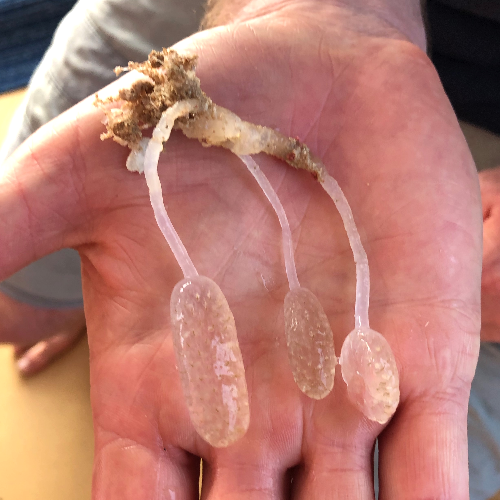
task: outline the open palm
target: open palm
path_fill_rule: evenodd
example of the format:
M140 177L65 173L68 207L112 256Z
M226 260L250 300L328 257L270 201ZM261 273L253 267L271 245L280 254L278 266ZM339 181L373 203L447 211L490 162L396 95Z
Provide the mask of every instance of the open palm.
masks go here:
M338 369L334 390L324 401L311 401L295 387L287 358L282 307L287 288L276 216L243 164L227 151L206 148L175 133L166 145L159 167L168 212L200 274L213 278L224 291L235 317L250 396L251 424L245 437L227 449L212 449L193 430L181 390L169 328L169 294L182 275L155 223L143 177L124 170L127 151L114 143L100 141L102 115L88 99L43 128L11 157L0 180L0 269L5 276L34 258L63 246L74 246L81 254L90 352L92 400L96 440L94 499L197 498L200 456L205 460L203 494L206 499L276 499L373 499L373 446L380 434L380 498L468 498L466 424L468 394L478 353L482 218L473 163L435 72L423 53L406 41L322 26L322 19L299 15L291 8L232 27L206 31L183 42L178 48L200 54L198 74L208 95L247 120L275 128L306 143L339 182L349 200L368 255L372 274L371 325L389 340L400 370L401 405L386 429L365 419L349 402ZM332 323L337 353L353 325L355 272L351 252L336 208L314 179L273 159L256 157L284 204L294 235L300 283L316 293Z

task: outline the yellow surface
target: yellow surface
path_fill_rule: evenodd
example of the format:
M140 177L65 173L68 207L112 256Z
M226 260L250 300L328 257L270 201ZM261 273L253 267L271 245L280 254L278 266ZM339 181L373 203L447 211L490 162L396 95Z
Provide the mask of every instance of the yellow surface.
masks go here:
M0 114L1 118L0 123L0 143L2 143L7 131L9 124L10 119L12 116L15 110L19 105L24 95L24 90L19 90L1 95L0 96Z
M93 437L89 393L88 347L84 337L76 347L39 375L27 380L20 379L16 371L11 347L0 346L0 500L89 500L91 496L91 475L93 455ZM18 91L0 96L0 144L5 135L10 117L21 101L24 92Z
M93 437L89 393L88 348L85 337L75 348L39 375L27 380L20 379L16 371L11 348L0 347L0 499L7 500L89 500L91 495L91 476L93 453Z

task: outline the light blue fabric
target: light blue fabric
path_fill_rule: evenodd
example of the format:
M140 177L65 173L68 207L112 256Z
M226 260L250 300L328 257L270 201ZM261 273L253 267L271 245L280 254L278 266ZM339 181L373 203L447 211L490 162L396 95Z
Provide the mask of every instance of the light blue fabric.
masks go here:
M80 260L77 252L70 249L64 249L56 253L46 256L21 270L0 284L0 291L14 299L41 308L63 309L83 307L80 267Z
M482 343L479 360L475 376L473 381L469 406L468 422L469 446L470 490L471 500L486 500L500 490L500 344L492 343Z

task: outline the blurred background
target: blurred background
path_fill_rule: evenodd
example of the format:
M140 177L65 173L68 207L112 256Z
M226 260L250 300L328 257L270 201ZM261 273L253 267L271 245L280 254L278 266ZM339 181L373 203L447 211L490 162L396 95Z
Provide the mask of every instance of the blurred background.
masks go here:
M75 4L75 0L0 0L0 93L26 86L33 72L49 45L55 30L60 21Z

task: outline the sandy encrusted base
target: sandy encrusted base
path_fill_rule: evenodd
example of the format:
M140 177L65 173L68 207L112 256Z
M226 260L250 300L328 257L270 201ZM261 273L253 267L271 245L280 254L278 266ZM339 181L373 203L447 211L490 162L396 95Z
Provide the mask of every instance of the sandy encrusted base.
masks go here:
M311 155L309 148L297 139L287 137L272 129L244 121L227 109L217 105L201 90L200 82L195 73L196 55L181 55L171 48L160 51L152 51L147 61L140 63L130 62L127 68L116 68L117 75L126 70L136 70L144 76L129 87L120 91L118 96L102 100L96 95L95 104L105 112L107 132L101 135L102 139L111 138L120 144L128 147L133 150L138 148L142 137L142 131L156 126L163 112L177 102L185 100L197 100L198 104L195 111L177 120L176 128L181 129L186 136L197 139L207 146L222 146L238 154L255 154L262 152L275 156L296 168L305 169L322 181L324 169L322 163Z

